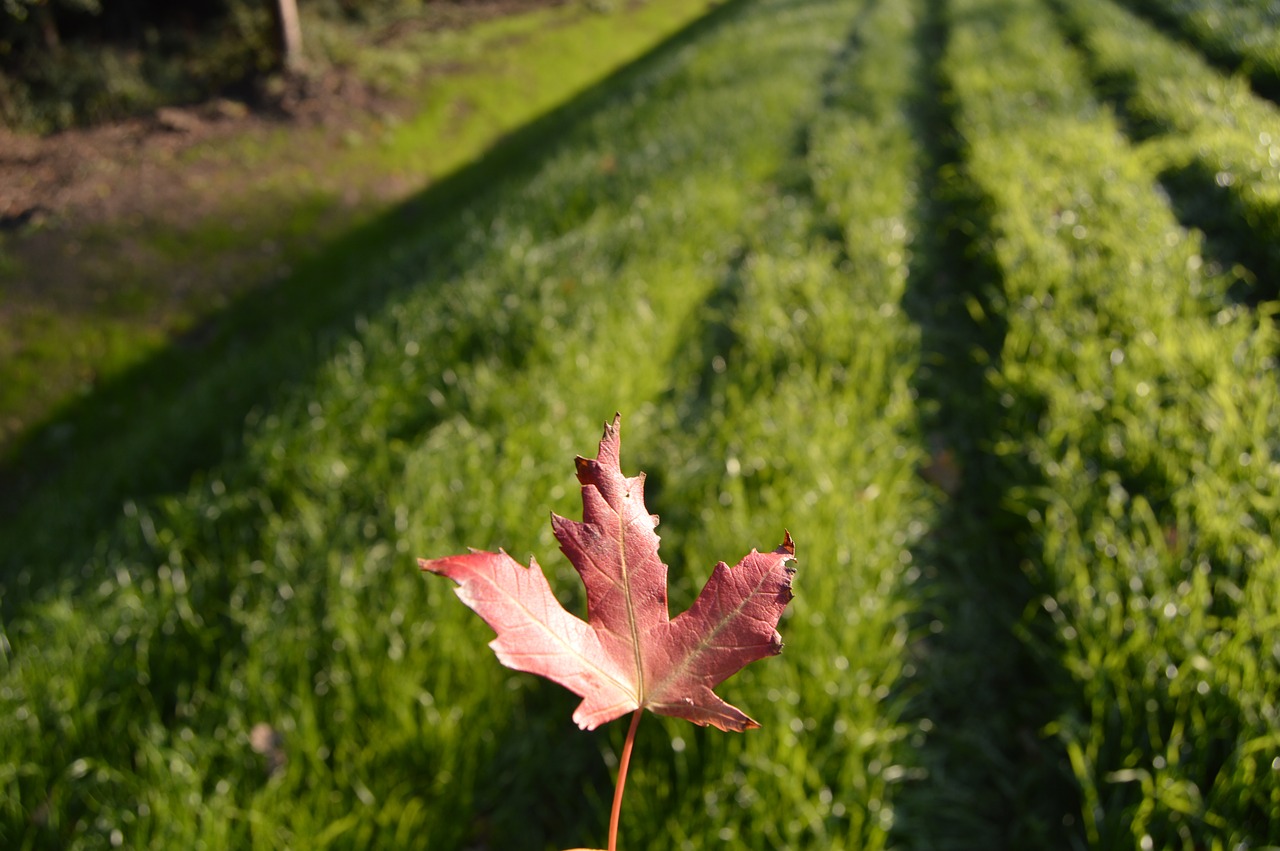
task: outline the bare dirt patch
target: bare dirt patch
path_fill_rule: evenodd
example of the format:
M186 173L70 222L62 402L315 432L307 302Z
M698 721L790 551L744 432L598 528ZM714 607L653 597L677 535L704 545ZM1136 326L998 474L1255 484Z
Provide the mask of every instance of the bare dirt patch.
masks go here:
M152 115L98 127L67 131L44 138L21 137L4 130L0 138L0 225L9 231L4 249L20 273L4 281L5 297L0 311L19 309L32 300L67 311L95 310L118 294L102 289L122 272L132 279L121 286L149 285L156 260L139 246L131 246L130 231L136 231L145 244L152 224L178 234L225 212L228 200L250 196L279 166L278 162L246 163L188 153L279 131L307 131L305 145L317 156L340 142L342 134L403 111L403 105L377 92L346 70L329 71L288 81L270 100L253 105L225 99L195 106L163 108ZM181 300L202 287L222 291L226 276L187 270L176 278L165 276Z
M329 68L265 86L250 101L222 99L200 105L167 107L151 115L92 128L70 130L44 137L20 135L0 126L0 230L16 232L47 222L115 221L136 211L152 212L179 189L197 193L206 181L189 162L173 167L180 154L193 146L281 125L327 128L339 132L405 108L400 99L381 93L344 68ZM393 23L368 36L375 47L390 47L407 36L421 32L462 28L497 17L565 4L566 0L459 0L426 4L422 16ZM431 74L449 73L447 68L433 68ZM169 179L180 171L178 187Z

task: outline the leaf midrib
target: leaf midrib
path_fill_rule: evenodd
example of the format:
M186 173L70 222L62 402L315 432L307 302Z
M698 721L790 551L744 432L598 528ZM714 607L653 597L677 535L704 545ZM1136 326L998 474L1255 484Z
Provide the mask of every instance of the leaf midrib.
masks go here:
M636 697L639 706L643 706L646 701L646 693L639 631L636 616L625 544L630 522L623 522L625 515L619 515L619 534L617 540L619 560L626 602L628 625L630 631L635 675ZM623 500L630 500L631 494L629 490L623 496Z

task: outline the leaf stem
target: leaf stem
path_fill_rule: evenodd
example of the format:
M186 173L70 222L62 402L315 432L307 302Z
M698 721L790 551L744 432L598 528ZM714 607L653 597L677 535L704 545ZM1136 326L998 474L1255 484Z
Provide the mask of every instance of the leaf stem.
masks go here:
M612 807L608 841L608 851L617 851L617 837L623 793L636 733L643 710L643 707L634 711L620 760L618 777Z

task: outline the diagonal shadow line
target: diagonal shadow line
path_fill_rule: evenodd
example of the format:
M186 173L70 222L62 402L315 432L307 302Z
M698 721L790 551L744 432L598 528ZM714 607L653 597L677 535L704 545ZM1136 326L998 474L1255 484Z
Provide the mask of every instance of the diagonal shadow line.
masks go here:
M531 174L569 124L580 122L628 91L651 68L736 15L747 0L726 0L690 25L564 103L501 138L482 155L396 207L321 247L281 285L250 291L209 320L210 340L198 349L171 346L102 385L35 430L0 471L0 614L11 611L16 596L26 597L58 578L51 564L29 588L4 587L29 562L74 563L84 560L93 549L92 533L109 521L126 499L145 501L183 487L194 473L241 456L244 419L255 406L269 405L282 388L304 381L323 363L331 342L351 331L359 316L376 312L405 288L392 280L378 280L361 270L376 269L397 249L413 241L422 261L443 273L468 262L452 248L459 225L457 211L491 196L497 184Z
M924 778L905 784L895 801L899 838L909 847L939 849L1083 848L1080 824L1072 825L1078 796L1064 752L1040 732L1059 714L1067 681L1053 651L1052 629L1031 616L1043 594L1027 569L1032 545L1028 520L1009 506L1012 490L1035 485L1039 476L1025 459L996 452L995 445L1006 433L1027 426L1005 422L999 392L989 377L999 366L1005 333L1003 280L985 241L993 231L991 203L964 174L965 151L952 112L954 99L941 64L950 30L939 4L932 4L916 39L930 73L911 117L926 148L920 188L919 231L903 306L921 330L922 360L914 380L923 431L932 443L934 475L945 494L934 527L913 553L923 578L906 591L916 600L918 640L912 648L912 671L900 686L907 699L905 720L927 732L917 756Z

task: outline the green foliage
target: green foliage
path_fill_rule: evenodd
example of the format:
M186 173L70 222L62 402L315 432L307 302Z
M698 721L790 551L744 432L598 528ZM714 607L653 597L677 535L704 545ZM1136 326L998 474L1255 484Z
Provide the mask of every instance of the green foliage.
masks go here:
M10 127L41 133L121 118L168 104L191 102L253 81L276 65L270 11L266 3L232 0L195 9L184 17L163 8L138 8L137 4L102 5L95 2L36 3L0 18L0 120Z
M271 3L254 0L220 0L177 10L170 4L142 1L103 4L97 0L6 0L0 19L0 118L7 126L42 133L118 119L175 103L188 103L231 92L244 97L268 88L266 77L279 66ZM401 30L412 30L430 6L448 5L440 0L331 0L301 4L305 50L313 71L327 64L347 62L368 43L388 40Z

